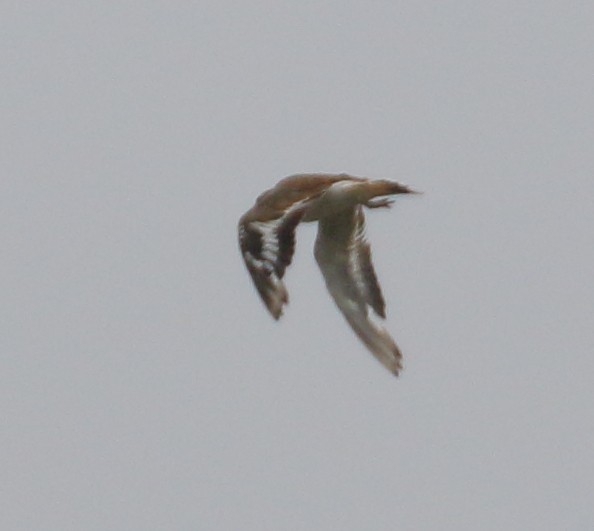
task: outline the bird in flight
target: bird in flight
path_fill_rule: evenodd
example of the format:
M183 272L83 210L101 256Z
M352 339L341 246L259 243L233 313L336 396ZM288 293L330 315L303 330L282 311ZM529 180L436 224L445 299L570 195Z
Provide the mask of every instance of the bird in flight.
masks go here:
M370 248L365 236L365 219L363 209L388 208L394 201L386 195L417 193L403 184L387 180L375 180L343 174L299 174L284 178L257 198L255 205L241 217L238 225L240 249L247 268L265 305L274 318L278 320L288 299L288 294L282 279L293 257L295 246L295 229L300 222L318 221L318 231L314 250L314 254L331 296L353 330L374 356L393 374L397 376L402 367L400 350L385 328L377 321L377 317L385 319L385 302L372 264Z

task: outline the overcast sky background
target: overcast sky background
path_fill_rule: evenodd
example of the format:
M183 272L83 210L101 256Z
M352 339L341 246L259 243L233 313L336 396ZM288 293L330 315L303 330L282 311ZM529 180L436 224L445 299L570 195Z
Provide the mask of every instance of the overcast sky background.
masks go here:
M590 1L454 2L375 1L141 2L3 2L0 16L2 66L0 168L1 308L0 430L0 528L10 530L312 530L525 530L594 529L594 211L594 7ZM287 174L312 171L340 172L403 181L426 194L399 199L392 211L370 211L367 222L376 267L388 305L387 325L404 352L405 372L396 380L363 348L332 303L312 255L315 226L300 226L295 260L286 277L292 301L282 321L275 324L258 298L236 248L236 222L259 194Z

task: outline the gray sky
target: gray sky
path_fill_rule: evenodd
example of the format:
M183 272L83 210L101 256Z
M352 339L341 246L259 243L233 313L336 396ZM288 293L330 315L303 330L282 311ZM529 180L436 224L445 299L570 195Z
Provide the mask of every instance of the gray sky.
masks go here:
M594 191L594 8L590 2L482 2L457 0L452 2L68 2L4 2L0 19L2 43L0 233L4 251L0 267L1 333L0 408L1 417L0 528L14 530L335 530L525 530L594 529L594 311L592 198ZM274 323L259 300L237 251L236 222L259 193L287 174L325 170L399 180L425 192L422 197L400 198L394 210L369 212L367 227L388 307L387 325L405 354L405 372L396 380L367 353L332 304L312 256L315 226L300 226L295 260L286 277L292 301L281 323Z

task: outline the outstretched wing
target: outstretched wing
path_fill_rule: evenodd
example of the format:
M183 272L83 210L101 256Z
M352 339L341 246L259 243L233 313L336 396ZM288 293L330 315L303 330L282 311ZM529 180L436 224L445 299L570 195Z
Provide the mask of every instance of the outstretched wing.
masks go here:
M284 305L288 302L288 294L282 279L286 269L290 264L294 253L295 245L295 230L304 213L304 207L298 203L287 211L269 219L264 215L262 220L253 215L254 209L250 210L240 220L238 229L240 249L247 268L262 299L268 309L275 319L280 319Z
M299 174L283 178L272 188L259 195L254 206L243 215L239 222L239 244L246 266L263 301L275 319L280 318L284 306L288 301L288 293L282 281L283 276L293 257L295 245L295 228L302 219L312 199L320 196L331 184L344 180L362 180L345 174L336 175L322 174Z
M335 215L322 218L319 222L319 228L315 246L315 257L324 277L328 289L338 307L354 331L372 353L390 372L397 375L401 367L401 352L385 328L372 319L370 308L380 317L385 317L385 304L371 260L370 248L364 236L365 222L362 207L358 205L346 209Z

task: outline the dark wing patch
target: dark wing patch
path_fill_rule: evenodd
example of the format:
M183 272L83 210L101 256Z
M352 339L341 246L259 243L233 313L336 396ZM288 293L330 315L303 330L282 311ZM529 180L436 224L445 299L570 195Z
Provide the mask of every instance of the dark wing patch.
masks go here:
M355 214L355 227L353 231L353 238L349 250L349 258L352 275L356 285L366 303L370 305L378 316L385 318L385 301L372 263L370 246L365 237L365 219L363 211L361 207L357 207Z
M278 243L278 253L275 265L275 270L280 279L283 277L286 269L291 263L295 249L295 231L304 214L304 209L295 209L287 214L276 228L275 232Z
M304 211L301 207L290 210L283 216L267 221L251 221L241 220L239 226L239 244L245 263L260 296L268 309L275 319L280 318L284 306L288 301L288 293L282 281L286 268L290 265L295 250L295 230L303 215Z
M365 289L364 290L366 300L379 317L385 318L385 302L371 259L371 252L369 243L365 242L359 246L359 259L361 275L364 280Z

